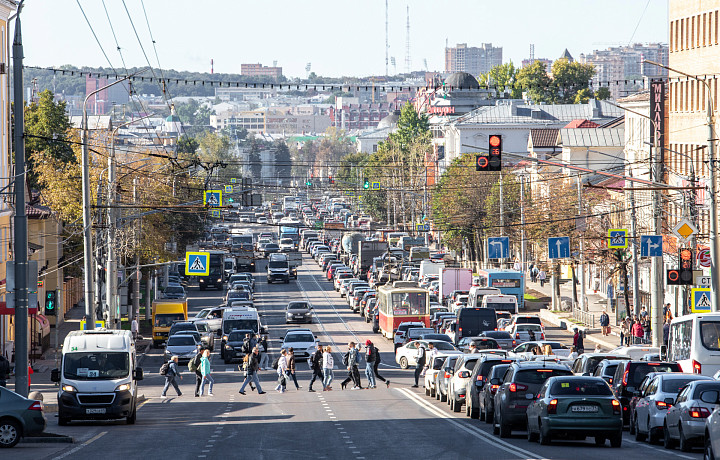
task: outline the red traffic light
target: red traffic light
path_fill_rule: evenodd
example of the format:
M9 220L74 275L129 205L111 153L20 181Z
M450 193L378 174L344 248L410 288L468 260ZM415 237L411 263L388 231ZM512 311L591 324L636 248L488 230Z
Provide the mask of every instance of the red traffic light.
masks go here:
M501 136L497 135L491 135L489 139L489 142L490 146L495 147L497 147L501 145Z
M692 259L692 250L688 249L681 249L680 252L680 256L681 260L683 260L688 261Z
M668 269L666 275L666 284L669 285L676 285L680 284L680 271L678 270L672 269Z
M489 162L488 157L487 155L477 155L476 158L476 171L484 171L488 169Z

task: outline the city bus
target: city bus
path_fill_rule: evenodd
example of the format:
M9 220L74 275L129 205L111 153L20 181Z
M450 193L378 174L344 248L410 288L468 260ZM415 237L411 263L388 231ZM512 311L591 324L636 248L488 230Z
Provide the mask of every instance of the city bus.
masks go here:
M515 270L492 269L478 270L478 279L477 286L484 288L495 288L499 289L501 294L508 295L514 295L518 300L517 306L519 310L524 309L524 276L523 272Z
M430 327L429 312L429 291L417 287L416 283L396 281L391 285L387 284L379 287L377 293L377 301L379 317L379 327L383 335L388 339L392 339L395 331L400 323L411 321L424 323L426 327Z
M720 369L720 313L694 313L674 318L671 322L667 350L667 360L676 361L680 366L683 372L712 376Z

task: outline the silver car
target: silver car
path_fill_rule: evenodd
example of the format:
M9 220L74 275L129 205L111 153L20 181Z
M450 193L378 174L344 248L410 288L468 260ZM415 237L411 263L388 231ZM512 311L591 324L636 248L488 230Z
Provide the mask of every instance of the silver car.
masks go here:
M712 412L720 397L720 382L699 380L690 383L681 391L667 413L664 429L664 443L666 448L673 448L677 443L681 451L688 452L695 445L704 446L706 420Z
M201 347L200 341L192 335L176 334L168 338L165 351L165 359L168 360L173 356L177 354L179 362L188 362L197 354Z

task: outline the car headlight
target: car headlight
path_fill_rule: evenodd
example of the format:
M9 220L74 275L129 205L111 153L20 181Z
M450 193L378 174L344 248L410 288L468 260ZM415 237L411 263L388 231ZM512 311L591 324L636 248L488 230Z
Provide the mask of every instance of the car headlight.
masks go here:
M130 390L130 384L126 383L127 384L122 384L117 386L115 390L116 391L126 391Z
M62 385L62 391L70 393L76 393L77 391L77 390L74 386L65 384L66 385Z
M205 281L205 280L201 278L199 281L199 283L204 283Z
M218 281L216 282L220 282L223 280L220 278L216 280Z
M227 335L223 335L222 339L223 341L227 341L228 337Z

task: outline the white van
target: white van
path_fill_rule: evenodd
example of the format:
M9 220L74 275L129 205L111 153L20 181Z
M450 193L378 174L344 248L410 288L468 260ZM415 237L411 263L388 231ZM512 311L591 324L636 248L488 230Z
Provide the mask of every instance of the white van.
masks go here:
M667 350L667 359L678 362L683 372L713 376L720 370L720 313L714 312L694 313L674 318L671 322ZM654 349L646 353L658 353Z
M485 295L482 300L481 308L488 308L493 309L496 311L507 311L514 314L518 314L518 305L517 298L513 295L503 295Z
M61 368L52 370L51 381L60 383L60 389L58 393L58 425L64 425L73 420L101 420L126 418L128 424L134 424L136 419L138 381L143 380L143 370L137 366L135 344L130 331L97 329L86 331L73 331L68 334L63 344Z
M486 295L502 295L500 289L496 288L481 287L481 286L474 285L469 289L469 294L468 306L472 308L481 307L483 299Z

